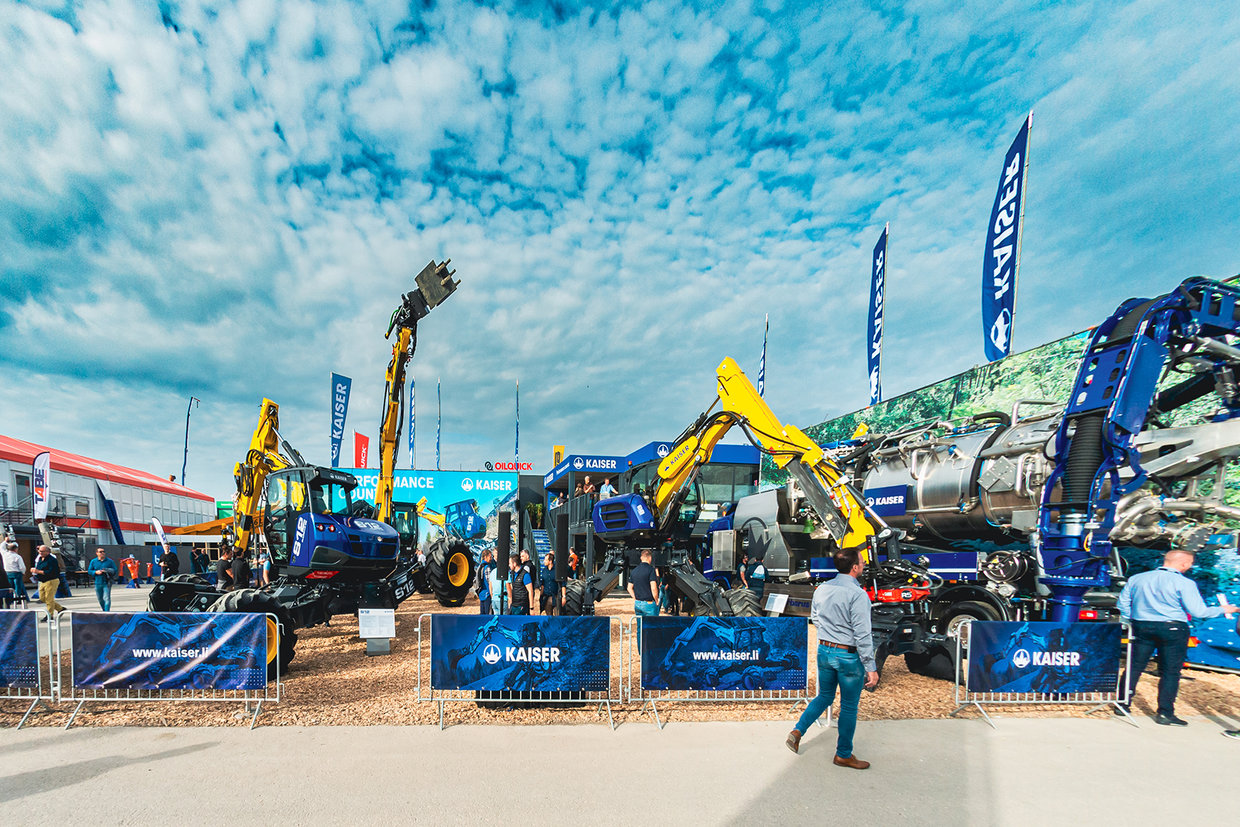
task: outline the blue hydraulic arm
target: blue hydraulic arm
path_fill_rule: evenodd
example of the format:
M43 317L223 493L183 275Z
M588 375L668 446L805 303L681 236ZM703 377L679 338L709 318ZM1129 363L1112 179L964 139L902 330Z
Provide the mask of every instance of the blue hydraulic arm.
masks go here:
M1118 500L1152 481L1142 466L1134 441L1151 418L1214 391L1221 401L1215 422L1240 416L1240 393L1236 381L1240 351L1227 340L1240 330L1240 290L1208 279L1191 277L1167 295L1154 299L1130 299L1096 329L1083 356L1074 387L1054 442L1055 467L1043 489L1035 547L1042 565L1041 581L1049 590L1052 621L1076 621L1087 590L1109 585L1113 553L1111 538ZM1172 370L1188 371L1190 379L1158 393L1159 381Z

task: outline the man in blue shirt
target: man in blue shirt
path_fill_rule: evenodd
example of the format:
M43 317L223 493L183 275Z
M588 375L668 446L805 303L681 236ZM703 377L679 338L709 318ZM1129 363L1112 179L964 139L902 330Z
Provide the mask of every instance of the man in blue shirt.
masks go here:
M1156 723L1162 725L1187 726L1187 722L1175 716L1174 705L1178 691L1182 666L1187 653L1190 619L1203 619L1238 610L1227 603L1212 608L1205 604L1195 583L1185 575L1194 563L1193 553L1174 549L1165 554L1162 567L1130 577L1120 595L1118 606L1122 619L1130 623L1132 628L1131 672L1123 677L1127 681L1129 706L1138 681L1154 652L1158 652L1160 671Z
M862 687L874 688L879 680L872 637L870 599L858 582L865 568L857 548L837 550L833 557L839 575L816 588L811 607L811 620L817 635L818 694L811 701L786 740L789 749L798 754L800 738L820 715L832 705L838 685L840 693L837 746L833 761L834 765L863 770L871 765L853 755L853 742Z
M94 576L95 591L102 612L110 612L110 597L112 585L118 574L118 567L116 563L107 557L105 549L96 548L96 558L89 563L87 573Z

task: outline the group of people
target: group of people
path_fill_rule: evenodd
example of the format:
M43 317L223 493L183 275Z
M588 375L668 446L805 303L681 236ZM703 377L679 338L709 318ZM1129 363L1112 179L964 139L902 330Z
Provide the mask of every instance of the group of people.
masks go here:
M586 475L583 479L575 484L571 498L575 498L586 495L599 499L605 499L616 496L620 493L612 484L610 478L605 478L601 486L596 487L592 481L590 476ZM557 495L551 502L552 508L566 504L570 498L561 493ZM635 487L635 493L640 493L640 487Z
M501 582L493 552L489 549L482 552L482 562L476 573L475 587L479 600L479 614L495 614L528 615L540 613L547 615L562 613L567 580L556 577L554 553L545 554L541 567L535 565L528 551L522 550L519 555L510 555L508 561L508 576ZM570 579L574 574L575 554L570 560Z
M54 615L59 614L65 608L56 601L56 594L61 584L61 569L59 561L47 545L38 545L36 552L36 557L29 569L24 559L19 552L17 543L9 536L0 548L0 555L3 559L5 573L9 588L12 592L14 602L26 604L30 601L25 582L27 576L37 586L38 600L44 603L50 613Z

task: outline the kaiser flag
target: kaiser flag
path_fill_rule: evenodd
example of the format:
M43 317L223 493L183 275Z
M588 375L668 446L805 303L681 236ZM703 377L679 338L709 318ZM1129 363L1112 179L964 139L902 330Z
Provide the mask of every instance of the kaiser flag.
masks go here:
M867 355L867 369L869 380L869 405L875 405L881 401L881 357L883 334L883 324L886 264L889 232L888 223L872 253L872 276L868 316Z
M35 457L32 464L31 486L34 522L46 520L48 511L49 497L50 462L50 452L44 451Z
M355 432L354 446L355 450L355 457L354 464L356 468L368 468L368 459L369 437Z
M410 382L409 428L409 435L410 469L416 468L416 450L415 427L416 391L416 379L411 375Z
M987 231L982 284L982 316L985 351L988 361L994 361L1009 355L1016 297L1021 231L1027 181L1029 136L1032 118L1031 112L1006 155Z
M351 386L351 379L338 374L332 373L332 409L331 432L331 465L338 468L340 464L340 454L344 431Z
M759 367L757 387L760 397L764 396L765 377L767 342L769 327L769 314L766 314L764 324L764 337L760 363Z

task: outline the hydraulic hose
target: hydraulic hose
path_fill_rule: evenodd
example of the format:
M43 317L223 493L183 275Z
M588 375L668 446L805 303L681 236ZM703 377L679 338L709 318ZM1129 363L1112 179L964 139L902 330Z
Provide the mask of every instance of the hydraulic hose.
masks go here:
M1094 478L1102 464L1103 456L1103 442L1102 429L1105 413L1097 412L1080 417L1076 423L1076 427L1068 453L1064 475L1064 513L1082 513L1086 511Z

